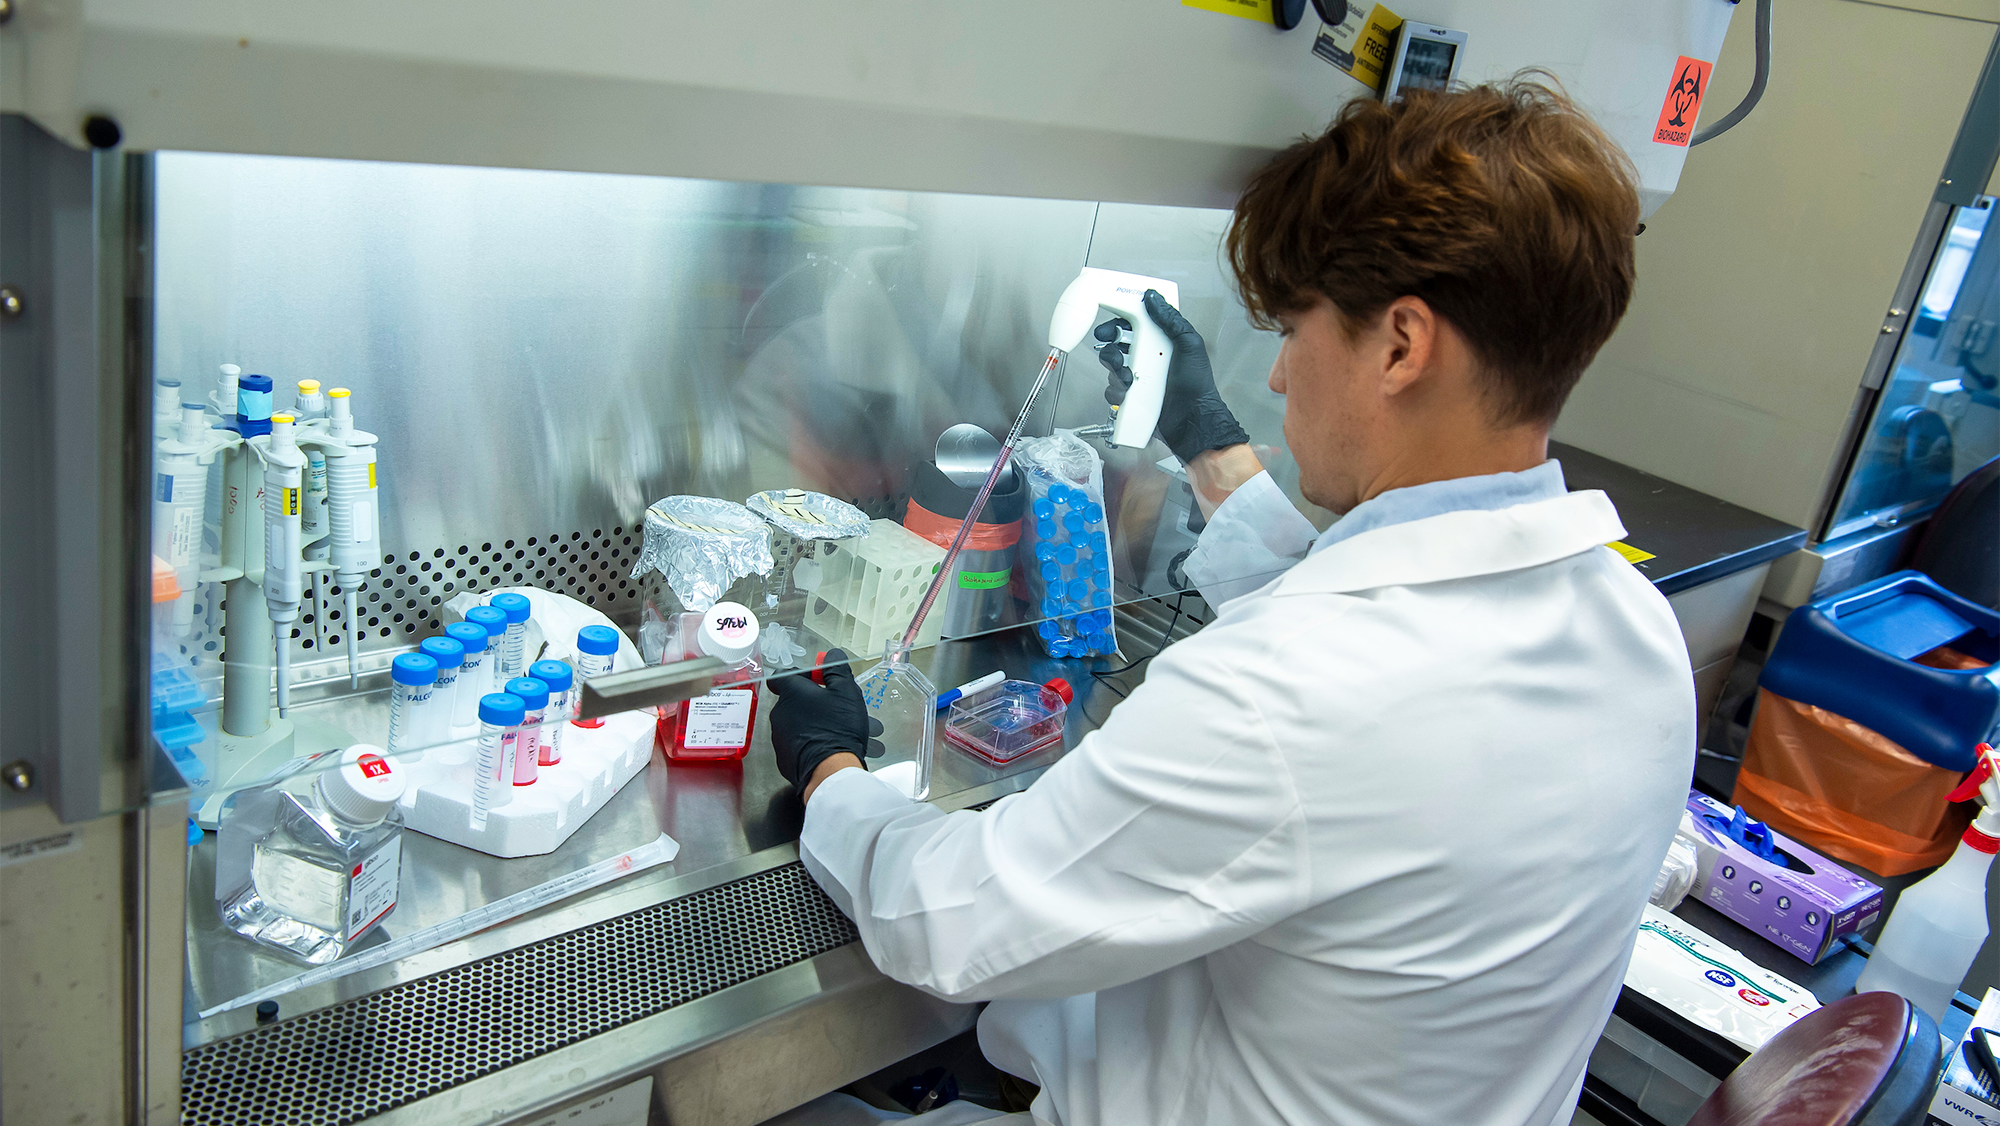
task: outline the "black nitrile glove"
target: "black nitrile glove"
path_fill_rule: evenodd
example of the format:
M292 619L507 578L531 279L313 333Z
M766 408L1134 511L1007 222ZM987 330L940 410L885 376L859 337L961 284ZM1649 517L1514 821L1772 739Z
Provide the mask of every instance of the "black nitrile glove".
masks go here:
M772 679L767 687L781 698L770 712L771 737L779 772L796 789L802 789L820 764L836 753L850 753L865 761L872 721L843 650L833 649L824 654L826 666L820 671L824 686L813 682L808 671Z
M1206 346L1198 331L1157 291L1148 290L1142 300L1149 317L1164 330L1172 346L1164 398L1156 429L1160 438L1184 464L1203 452L1249 442L1249 437L1219 396ZM1121 404L1135 377L1126 364L1128 349L1123 343L1106 343L1097 354L1112 378L1104 398L1115 406ZM1115 342L1120 331L1130 331L1131 325L1120 317L1097 327L1093 335L1098 341Z

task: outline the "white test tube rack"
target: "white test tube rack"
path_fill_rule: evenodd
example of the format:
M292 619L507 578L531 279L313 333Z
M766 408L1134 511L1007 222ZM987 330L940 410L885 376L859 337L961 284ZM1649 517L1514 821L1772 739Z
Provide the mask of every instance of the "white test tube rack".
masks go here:
M458 729L464 739L426 750L409 769L411 782L399 804L407 828L503 858L545 854L558 848L645 766L652 751L656 719L649 710L608 716L601 727L586 728L570 724L562 737L562 762L540 767L534 784L515 787L509 782L496 782L484 829L471 828L478 747L476 733ZM522 741L527 744L535 733L523 730Z

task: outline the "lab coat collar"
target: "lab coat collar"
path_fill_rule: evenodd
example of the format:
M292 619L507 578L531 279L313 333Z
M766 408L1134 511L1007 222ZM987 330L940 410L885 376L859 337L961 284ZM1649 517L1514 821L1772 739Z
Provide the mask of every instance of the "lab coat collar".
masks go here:
M1625 537L1626 532L1607 496L1601 491L1589 490L1493 510L1460 510L1377 528L1327 546L1290 570L1277 584L1274 596L1354 592L1388 586L1405 586L1502 573L1550 563Z

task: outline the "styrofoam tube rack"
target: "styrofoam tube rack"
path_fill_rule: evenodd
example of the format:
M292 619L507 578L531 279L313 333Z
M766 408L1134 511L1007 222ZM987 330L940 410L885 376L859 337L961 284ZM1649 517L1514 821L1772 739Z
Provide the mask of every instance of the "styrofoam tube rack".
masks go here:
M399 803L407 828L503 858L545 854L558 848L646 765L652 748L656 720L649 710L607 716L603 726L594 729L570 725L563 735L563 761L540 768L534 785L510 787L503 803L489 808L484 829L470 828L478 736L474 732L459 741L426 749L421 760L411 767L412 783Z

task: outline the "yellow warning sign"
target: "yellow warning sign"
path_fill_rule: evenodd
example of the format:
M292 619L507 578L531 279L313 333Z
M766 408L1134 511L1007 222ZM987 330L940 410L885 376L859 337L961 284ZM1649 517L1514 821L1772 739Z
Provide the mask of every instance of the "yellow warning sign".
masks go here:
M1184 6L1255 20L1267 24L1273 24L1272 0L1181 0Z
M1644 551L1622 541L1614 541L1606 545L1618 553L1629 562L1635 564L1656 558L1655 554Z
M1381 90L1402 22L1402 18L1379 3L1365 9L1351 1L1346 4L1344 18L1337 24L1323 24L1312 46L1314 54L1372 89Z

